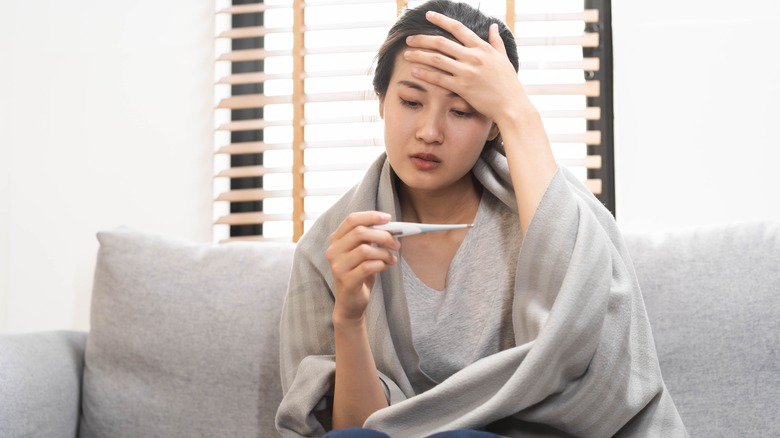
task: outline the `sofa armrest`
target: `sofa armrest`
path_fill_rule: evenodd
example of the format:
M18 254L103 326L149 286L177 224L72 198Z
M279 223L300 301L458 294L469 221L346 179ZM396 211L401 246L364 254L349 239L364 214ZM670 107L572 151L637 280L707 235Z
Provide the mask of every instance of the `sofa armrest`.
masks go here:
M0 437L38 436L75 438L77 434L80 408L80 396L86 337L86 333L69 331L52 331L24 334L8 334L0 336L0 407Z

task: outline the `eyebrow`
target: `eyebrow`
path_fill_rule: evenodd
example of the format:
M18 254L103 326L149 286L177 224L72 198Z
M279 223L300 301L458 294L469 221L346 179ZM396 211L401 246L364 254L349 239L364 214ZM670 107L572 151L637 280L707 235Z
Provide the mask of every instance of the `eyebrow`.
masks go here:
M397 82L399 83L398 84L423 92L427 92L428 90L426 88L419 84L415 82L406 80L401 80ZM448 97L454 97L461 98L457 93L451 92L448 95Z

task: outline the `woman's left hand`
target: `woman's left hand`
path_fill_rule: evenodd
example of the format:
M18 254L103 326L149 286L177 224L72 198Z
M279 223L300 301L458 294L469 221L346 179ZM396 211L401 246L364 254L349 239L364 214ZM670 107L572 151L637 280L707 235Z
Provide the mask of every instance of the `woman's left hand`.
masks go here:
M505 47L498 31L498 24L490 25L487 43L460 22L441 14L428 11L426 17L430 22L451 33L461 44L441 36L417 35L408 37L406 43L410 48L404 52L405 59L420 65L412 70L412 74L417 78L426 82L454 92L464 99L476 110L497 123L506 115L515 115L535 110L523 88L514 69L507 56Z

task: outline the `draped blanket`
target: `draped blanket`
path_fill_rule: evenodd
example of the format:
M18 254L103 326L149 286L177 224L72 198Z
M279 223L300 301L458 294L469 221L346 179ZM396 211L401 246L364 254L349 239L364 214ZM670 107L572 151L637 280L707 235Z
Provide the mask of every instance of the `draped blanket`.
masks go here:
M390 406L371 415L363 427L380 430L394 437L422 437L438 431L466 428L490 430L505 436L638 436L669 437L688 436L663 382L648 320L630 257L611 214L570 172L560 167L546 190L523 241L517 265L512 318L516 346L476 361L436 386L421 370L412 340L411 328L400 268L392 265L375 283L367 311L369 341ZM281 369L284 397L277 414L277 427L284 436L315 436L323 434L330 426L335 365L332 314L334 303L333 280L325 254L330 234L351 211L384 210L395 217L399 210L390 167L384 154L373 165L359 184L342 197L298 243L281 323ZM472 170L483 186L513 210L517 208L506 159L500 151L487 150ZM520 238L520 230L507 230L507 238Z

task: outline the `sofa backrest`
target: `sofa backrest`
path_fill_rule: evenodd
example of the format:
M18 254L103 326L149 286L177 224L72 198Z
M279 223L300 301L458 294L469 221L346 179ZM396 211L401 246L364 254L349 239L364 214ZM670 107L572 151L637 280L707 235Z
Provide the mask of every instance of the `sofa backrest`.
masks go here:
M278 363L278 328L280 307L287 287L294 244L198 244L124 228L99 234L100 245L92 300L91 327L86 347L80 437L107 436L275 436L274 415L281 398ZM647 307L666 384L692 436L780 436L780 378L780 223L752 223L654 234L625 234Z
M625 238L632 256L650 320L665 382L691 435L705 437L780 436L780 339L780 222L754 222L740 224L705 227L653 234L626 234Z

